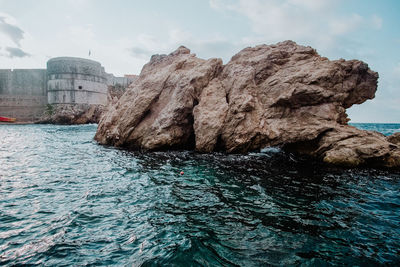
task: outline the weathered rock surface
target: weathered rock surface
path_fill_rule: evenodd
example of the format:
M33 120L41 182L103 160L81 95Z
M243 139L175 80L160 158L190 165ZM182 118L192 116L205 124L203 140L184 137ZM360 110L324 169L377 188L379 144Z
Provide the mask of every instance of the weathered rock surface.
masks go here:
M395 133L387 137L387 140L392 143L398 145L400 145L400 132L396 132L398 133Z
M153 56L150 62L145 65L134 87L127 91L116 104L102 117L96 137L102 143L108 143L118 146L128 146L132 148L160 149L167 148L190 148L194 146L193 123L192 110L196 103L196 97L207 84L220 70L223 62L219 59L204 60L197 58L186 48L182 47L168 56L160 55Z
M48 105L45 113L40 120L34 123L45 124L64 124L68 125L79 124L98 123L103 112L107 111L112 105L116 103L123 94L127 88L120 86L109 86L108 91L107 100L108 104L107 106L96 104L60 104Z
M79 124L98 123L101 115L105 111L105 106L101 105L77 104L59 104L57 105L49 106L47 113L41 120L35 123L46 124L64 124L68 125L75 124Z
M123 94L125 93L126 89L125 87L118 84L117 85L113 85L109 86L108 87L107 101L108 105L112 105L116 103Z
M198 58L185 47L181 47L169 55L155 55L144 67L137 81L102 117L95 138L99 143L134 149L147 149L152 150L186 148L206 152L216 151L237 152L245 152L271 146L278 146L315 156L329 163L354 166L373 163L379 166L400 166L399 147L395 144L390 142L382 135L374 132L362 131L347 125L346 109L374 97L377 86L378 74L370 70L367 64L357 60L338 60L332 61L318 55L314 49L298 45L290 40L273 45L263 45L244 49L237 54L225 65L218 59L203 60Z
M372 131L361 130L351 126L345 125L341 125L320 135L318 138L310 141L301 142L285 145L290 150L311 155L320 158L325 162L337 165L350 166L366 165L367 166L378 167L382 166L389 167L393 167L400 166L400 150L398 146L387 141L387 137L380 133Z

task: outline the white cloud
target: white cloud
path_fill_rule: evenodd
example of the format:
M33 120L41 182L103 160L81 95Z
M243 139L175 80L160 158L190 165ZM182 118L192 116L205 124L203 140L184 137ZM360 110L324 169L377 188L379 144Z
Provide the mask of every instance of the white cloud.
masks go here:
M76 26L78 25L70 26L68 29L69 41L75 44L78 44L82 46L86 46L88 50L89 48L90 50L90 45L94 42L95 36L93 29L93 25L91 24L88 24L80 26L82 25Z
M400 78L400 61L395 68L394 70L394 74L399 76L396 77Z
M67 0L67 4L77 10L83 10L89 8L92 3L92 1L90 0Z
M9 15L4 13L0 13L0 34L1 34L3 38L2 39L9 42L10 41L12 42L19 47L21 46L21 41L24 37L24 32L21 28L16 25L16 21L13 17Z
M233 9L234 7L231 0L209 0L209 4L211 8L216 9Z
M4 17L6 22L6 23L14 25L18 24L17 23L17 21L14 17L7 13L0 12L0 17Z
M377 30L381 29L383 24L383 19L377 15L375 13L373 16L372 14L371 23L372 27Z
M269 40L274 41L289 39L297 39L305 37L315 37L321 34L321 24L330 24L326 19L329 12L328 8L332 3L332 1L301 0L288 0L284 1L268 0L264 1L258 0L240 0L236 2L229 2L232 4L227 4L217 0L213 0L209 3L215 8L220 8L230 9L245 16L250 20L253 32L259 35L266 36Z
M0 12L0 36L1 44L5 46L0 48L0 57L12 59L15 58L23 58L31 56L31 55L22 49L21 46L22 41L25 39L26 35L24 31L19 27L17 22L15 18L8 14Z
M194 53L201 58L208 58L217 57L222 58L226 63L233 55L233 54L243 48L243 43L240 41L236 43L229 40L219 35L210 36L206 39L202 39L186 31L184 31L178 28L174 28L167 31L166 36L154 36L146 34L141 34L136 37L129 49L130 55L137 60L146 60L144 63L148 61L153 54L168 54L172 52L180 46L183 45L190 49L192 54Z
M325 1L317 0L288 0L288 3L295 6L302 6L305 8L309 10L317 11L322 10L326 10L337 4L340 1L324 0Z
M343 35L354 31L359 28L362 24L363 23L363 19L360 15L356 14L352 14L351 16L342 18L338 18L332 19L329 23L329 29L331 34L336 35Z
M16 47L7 47L5 48L6 54L4 55L10 58L21 58L30 56L31 55L27 53L21 49Z
M289 39L317 47L322 47L327 50L336 46L338 41L358 30L366 27L375 29L379 29L382 24L382 20L379 16L375 15L370 19L366 19L360 15L355 13L351 14L343 14L337 11L336 7L340 4L341 0L280 0L210 0L209 4L213 8L219 10L231 10L248 18L251 26L252 32L242 39L246 45L253 45L262 42L272 43Z

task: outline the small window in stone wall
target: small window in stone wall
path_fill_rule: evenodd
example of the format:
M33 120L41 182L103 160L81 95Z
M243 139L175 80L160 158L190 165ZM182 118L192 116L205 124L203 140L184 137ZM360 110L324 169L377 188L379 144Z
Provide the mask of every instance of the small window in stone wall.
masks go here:
M82 89L83 87L82 86L78 86L78 89Z

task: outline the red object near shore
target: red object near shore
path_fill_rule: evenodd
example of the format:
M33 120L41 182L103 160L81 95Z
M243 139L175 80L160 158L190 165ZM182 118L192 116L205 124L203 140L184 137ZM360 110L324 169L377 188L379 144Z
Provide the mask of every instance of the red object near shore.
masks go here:
M16 120L16 118L1 117L0 115L0 122L15 122Z

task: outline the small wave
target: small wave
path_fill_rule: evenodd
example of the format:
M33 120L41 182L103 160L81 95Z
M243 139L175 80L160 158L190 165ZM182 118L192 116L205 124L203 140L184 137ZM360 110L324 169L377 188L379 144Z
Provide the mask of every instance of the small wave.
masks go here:
M316 265L393 265L400 261L400 215L400 173L394 171L361 169L342 169L324 165L289 153L274 147L265 148L261 152L235 155L222 153L201 154L192 151L134 152L100 146L92 142L96 126L28 126L0 128L0 135L6 136L7 143L0 143L1 159L0 174L0 265L104 265L210 265Z
M7 249L7 247L4 248L5 252L0 255L1 263L5 264L10 263L17 264L15 263L21 264L25 264L29 259L38 254L43 253L49 250L53 246L54 246L57 241L65 235L65 231L63 230L50 236L46 236L39 240L32 241L27 244L23 244L17 248L13 248ZM11 247L11 243L10 246Z
M260 150L262 151L259 152L264 153L270 153L268 154L276 153L280 153L283 151L280 148L276 147L266 147Z

